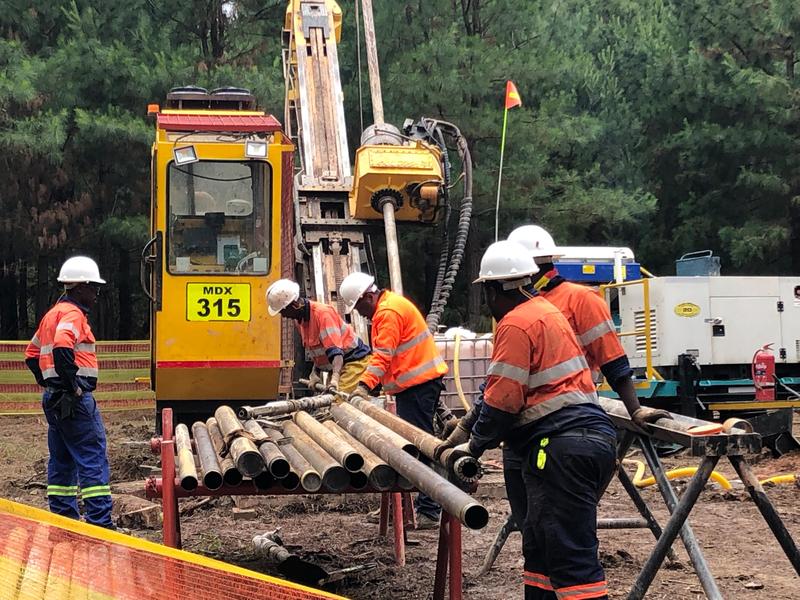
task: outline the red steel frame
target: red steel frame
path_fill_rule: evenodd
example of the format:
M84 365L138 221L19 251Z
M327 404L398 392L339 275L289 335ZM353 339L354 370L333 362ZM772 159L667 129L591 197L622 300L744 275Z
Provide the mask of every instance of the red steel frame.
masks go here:
M151 446L154 452L161 454L162 478L151 477L146 482L146 494L148 498L161 498L163 517L163 544L173 548L181 548L180 521L177 498L211 496L274 495L300 495L309 494L304 490L288 490L278 487L263 490L256 488L252 482L244 482L237 487L225 486L211 491L200 484L195 490L187 491L182 488L176 476L173 419L172 408L163 408L162 413L162 437L153 439ZM449 587L449 600L462 600L462 558L461 523L457 518L443 511L440 524L433 596L433 600L444 600L445 587ZM403 512L403 505L410 506L410 493L399 489L381 494L381 514L379 530L380 535L385 536L388 528L388 510L390 503L394 514L393 524L395 561L398 566L405 566L405 525L413 524L413 520L407 523L403 517L396 517L405 513L413 519L413 507ZM342 493L377 493L374 489L366 488L362 490L347 489ZM164 485L165 481L172 481L173 485Z

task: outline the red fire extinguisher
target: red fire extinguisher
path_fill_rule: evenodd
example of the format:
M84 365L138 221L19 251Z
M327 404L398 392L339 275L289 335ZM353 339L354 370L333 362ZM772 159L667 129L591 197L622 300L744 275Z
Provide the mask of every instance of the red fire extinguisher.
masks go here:
M758 401L775 401L775 384L774 380L775 372L775 357L771 350L772 344L767 344L755 352L752 362L752 377L755 387L755 399Z

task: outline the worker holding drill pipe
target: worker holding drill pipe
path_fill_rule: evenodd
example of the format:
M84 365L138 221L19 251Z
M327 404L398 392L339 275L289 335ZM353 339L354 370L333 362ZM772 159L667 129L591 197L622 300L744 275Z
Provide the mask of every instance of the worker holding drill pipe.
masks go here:
M357 271L347 276L340 285L340 296L345 304L347 314L355 309L363 316L371 320L371 337L373 352L368 366L351 396L366 398L381 384L384 392L395 396L398 416L429 433L433 433L434 414L444 387L443 378L448 369L437 348L423 316L415 305L402 295L376 287L374 277ZM419 493L415 501L418 530L437 527L442 508L425 494Z
M298 283L288 279L281 279L272 284L267 291L268 312L272 316L280 315L295 321L303 344L311 356L314 365L309 380L309 386L313 391L321 381L320 371L330 371L331 375L327 387L329 391L352 392L370 361L370 348L357 335L351 326L344 321L333 306L301 298Z
M634 423L646 430L647 424L662 418L671 418L669 412L640 405L632 379L632 370L618 337L607 305L596 291L588 287L564 281L553 264L555 259L562 256L551 235L544 229L535 225L527 225L516 228L507 239L524 247L537 264L539 271L533 278L534 288L565 315L583 349L589 368L594 372L600 371L625 405ZM503 448L504 476L513 519L519 527L526 510L520 459L507 448ZM450 430L454 432L447 446L454 446L464 441L477 415L472 411L456 424L450 424Z
M39 385L43 387L43 409L48 425L48 455L47 495L51 512L75 519L80 519L77 497L79 492L82 497L85 519L89 523L113 529L109 463L107 457L104 425L93 394L97 384L98 368L94 336L86 316L95 304L100 285L105 284L94 260L78 255L67 260L61 268L58 281L64 284L65 292L55 305L46 313L25 352L25 361Z
M521 459L523 481L528 507L522 525L523 539L525 599L608 598L605 575L599 562L596 529L597 504L616 467L615 427L599 403L592 376L582 348L565 316L534 289L533 278L540 269L521 245L508 241L492 243L482 257L479 278L487 305L498 325L482 403L467 443L457 446L454 453L476 456L504 441Z

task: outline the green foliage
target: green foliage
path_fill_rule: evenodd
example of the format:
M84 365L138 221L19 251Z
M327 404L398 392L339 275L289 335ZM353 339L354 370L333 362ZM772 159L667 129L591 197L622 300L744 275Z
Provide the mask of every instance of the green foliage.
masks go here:
M794 0L555 0L456 2L446 0L403 0L374 3L386 119L399 125L406 117L430 116L455 122L470 141L474 164L474 225L464 268L444 321L476 320L479 303L469 282L483 249L494 237L494 211L505 80L516 81L524 106L510 110L500 217L500 235L527 221L543 224L564 244L621 244L635 248L638 258L654 272L669 274L675 258L688 251L707 248L722 256L725 273L800 273L800 181L800 92L798 88L796 40L800 39L800 5ZM209 88L236 84L251 88L268 111L282 116L284 89L280 57L280 36L286 2L276 0L88 2L84 0L7 0L0 16L0 200L0 259L6 264L24 261L55 265L68 253L80 250L105 258L136 249L147 236L148 156L152 127L143 114L147 102L159 102L171 86L195 83ZM360 106L353 3L342 3L344 18L339 54L351 148L357 146L361 117L371 123L365 58L361 74L364 103ZM431 228L403 231L407 286L420 303L426 300L438 255L438 241ZM114 282L121 289L136 290L136 282ZM145 334L144 321L134 333Z

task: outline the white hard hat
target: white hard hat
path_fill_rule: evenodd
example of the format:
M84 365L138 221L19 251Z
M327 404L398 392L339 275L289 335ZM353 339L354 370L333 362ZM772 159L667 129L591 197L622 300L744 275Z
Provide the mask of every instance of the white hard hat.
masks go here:
M484 253L480 265L479 277L473 283L497 280L512 280L523 279L540 271L534 260L522 245L508 240L503 240L491 244Z
M91 283L104 284L107 282L100 277L98 265L93 259L83 256L77 256L67 259L62 266L57 281L61 283L68 284Z
M271 316L276 316L284 309L299 298L300 287L298 283L288 279L280 279L272 284L268 289L266 295L268 306L268 311Z
M375 278L367 273L359 272L355 272L348 275L342 282L339 289L340 298L345 303L345 314L350 314L359 300L374 284Z
M555 243L552 236L542 227L535 225L524 225L517 228L511 232L507 239L510 241L518 243L527 249L533 258L550 257L559 257L563 255Z

